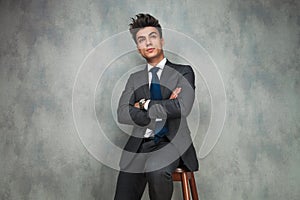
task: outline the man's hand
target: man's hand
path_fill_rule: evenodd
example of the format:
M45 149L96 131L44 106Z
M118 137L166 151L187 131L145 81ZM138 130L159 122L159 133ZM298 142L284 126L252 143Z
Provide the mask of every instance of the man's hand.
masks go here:
M172 93L169 99L176 99L181 91L181 88L176 88ZM140 109L139 102L139 101L135 103L134 106L136 108Z
M139 109L140 108L139 105L139 101L135 103L134 106L134 107Z
M181 91L181 88L176 88L172 93L169 99L176 99Z

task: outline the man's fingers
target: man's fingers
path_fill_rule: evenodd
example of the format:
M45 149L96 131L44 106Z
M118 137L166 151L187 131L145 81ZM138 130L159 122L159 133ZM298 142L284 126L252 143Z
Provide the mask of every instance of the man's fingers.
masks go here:
M181 92L181 88L176 88L173 92L173 94L177 95Z
M134 105L135 108L139 108L139 102L136 102Z
M181 88L176 88L175 91L177 95L181 92Z
M170 99L174 99L178 97L178 95L181 91L181 88L176 88L172 93L170 97Z

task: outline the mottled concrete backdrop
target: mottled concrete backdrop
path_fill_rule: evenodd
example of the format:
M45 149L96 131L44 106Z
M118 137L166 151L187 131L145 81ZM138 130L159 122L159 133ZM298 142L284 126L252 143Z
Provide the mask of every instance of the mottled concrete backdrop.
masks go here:
M227 98L227 116L222 134L216 146L208 156L200 161L201 169L196 175L197 185L201 199L206 200L300 200L300 104L300 27L299 0L223 0L201 1L196 0L174 1L136 1L128 0L108 1L100 0L76 1L0 0L0 7L0 57L0 93L0 200L41 200L45 199L88 200L96 199L107 200L112 199L116 184L117 171L98 162L83 146L77 134L73 120L72 105L72 90L78 68L88 53L102 41L117 33L127 30L130 17L140 12L149 12L160 19L162 26L184 33L202 45L209 53L217 65L225 85ZM200 147L209 122L210 111L208 94L204 87L202 94L198 94L203 117L200 121L199 137L195 142L196 148ZM128 66L135 66L144 62L136 53L131 54L132 59L122 59ZM119 69L111 67L108 75L114 78L106 80L103 85L111 87ZM98 115L112 116L111 112L102 109L99 100L96 104ZM180 184L175 184L174 200L181 199ZM115 122L108 120L106 124L112 132L117 133ZM203 79L197 76L197 87L202 88ZM117 135L114 140L122 146L122 141ZM142 200L148 199L147 191ZM122 66L120 60L115 65ZM102 87L102 92L106 92L106 87Z

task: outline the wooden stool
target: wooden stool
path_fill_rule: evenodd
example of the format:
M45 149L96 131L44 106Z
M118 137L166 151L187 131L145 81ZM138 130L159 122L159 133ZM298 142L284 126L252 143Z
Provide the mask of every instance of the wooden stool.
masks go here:
M191 191L192 197L193 200L198 200L198 196L197 189L194 177L194 173L186 170L182 168L177 168L173 174L172 173L173 181L181 181L182 185L183 199L186 200L190 200L190 196L189 185L190 184Z

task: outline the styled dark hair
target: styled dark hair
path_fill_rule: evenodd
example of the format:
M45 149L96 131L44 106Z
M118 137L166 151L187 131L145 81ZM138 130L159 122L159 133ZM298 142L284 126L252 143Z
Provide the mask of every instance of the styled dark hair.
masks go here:
M141 29L149 26L154 27L157 29L160 35L160 38L162 38L162 34L161 25L160 25L158 20L149 14L148 14L141 13L136 15L136 18L131 18L132 21L133 22L128 25L130 26L129 30L135 43L137 43L136 39L136 35L139 30Z

